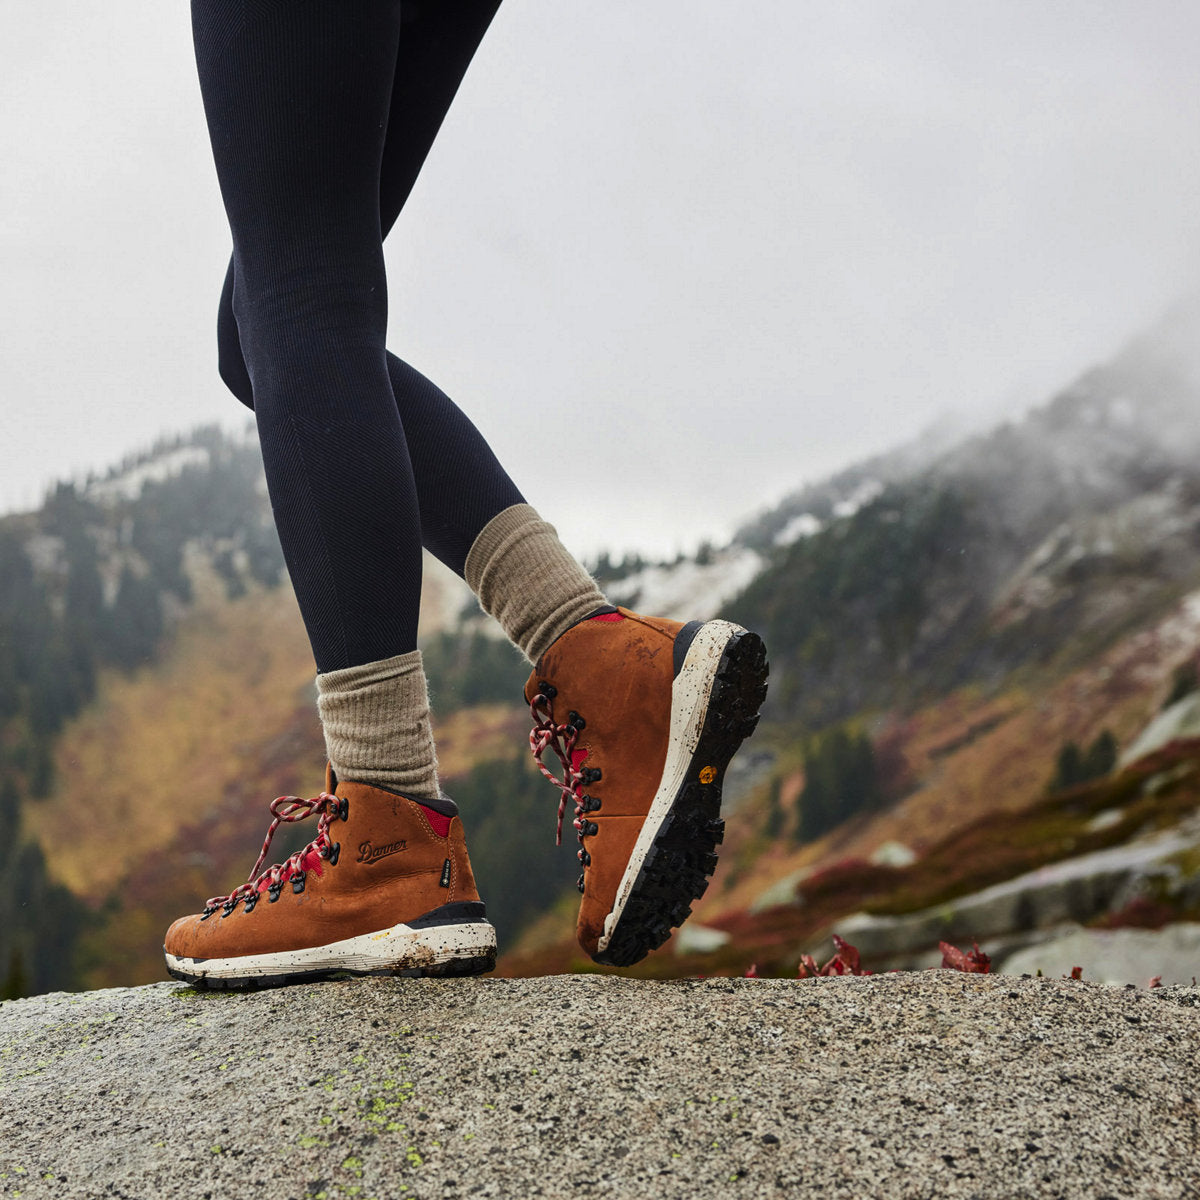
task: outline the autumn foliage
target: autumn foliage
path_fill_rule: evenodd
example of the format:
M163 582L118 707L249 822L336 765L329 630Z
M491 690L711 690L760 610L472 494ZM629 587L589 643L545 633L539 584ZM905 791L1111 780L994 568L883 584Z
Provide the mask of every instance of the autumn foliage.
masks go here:
M863 968L858 949L835 933L832 937L835 949L834 955L823 965L818 965L814 957L808 954L802 955L798 970L798 978L804 979L826 976L868 976L874 973ZM946 942L941 942L940 947L943 957L941 968L970 973L988 974L991 968L991 958L975 943L970 951L965 952ZM747 977L758 978L757 968L752 966L746 973Z

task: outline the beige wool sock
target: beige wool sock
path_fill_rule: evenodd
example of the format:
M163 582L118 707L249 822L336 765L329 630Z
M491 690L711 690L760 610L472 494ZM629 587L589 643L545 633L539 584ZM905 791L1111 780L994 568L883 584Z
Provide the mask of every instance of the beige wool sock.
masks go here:
M534 663L560 634L608 603L594 581L563 545L554 530L529 504L518 504L501 511L480 531L467 556L464 575L484 611L496 618L510 640Z
M388 788L415 799L431 799L439 796L436 754L433 741L426 679L419 649L406 654L358 666L317 674L318 706L330 762L338 779Z

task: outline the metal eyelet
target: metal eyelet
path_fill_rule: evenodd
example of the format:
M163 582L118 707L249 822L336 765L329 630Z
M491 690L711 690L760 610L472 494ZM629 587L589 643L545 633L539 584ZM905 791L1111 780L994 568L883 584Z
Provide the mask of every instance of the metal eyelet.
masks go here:
M348 799L343 797L339 799L337 811L337 815L340 820L344 822L348 820L348 812L349 810Z
M583 730L586 725L586 721L578 712L571 710L568 714L567 722L566 723L569 727L573 727L577 732Z
M255 891L244 901L244 912L247 913L252 912L257 903L259 898L259 893Z
M302 893L305 889L306 876L304 872L301 872L291 878L293 894Z
M222 919L229 916L232 913L238 902L237 900L231 899L222 906Z
M328 860L331 865L337 865L340 854L340 843L333 843L332 847L328 855Z
M579 892L583 893L585 889L583 873L578 878L576 886Z
M207 907L206 905L201 915L201 921L207 920L217 911L217 907Z
M278 882L270 885L268 891L269 902L273 903L279 900L282 887L282 882Z
M585 850L581 850L577 852L577 858L585 867L591 865L591 855Z
M551 701L557 696L557 690L553 685L546 681L539 681L538 686L538 693L544 697L547 701Z

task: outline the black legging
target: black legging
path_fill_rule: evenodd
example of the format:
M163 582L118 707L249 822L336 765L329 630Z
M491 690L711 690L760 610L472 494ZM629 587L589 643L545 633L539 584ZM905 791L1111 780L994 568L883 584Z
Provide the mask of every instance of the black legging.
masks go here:
M218 323L221 375L236 396L255 411L275 521L319 670L326 671L405 653L415 647L423 544L460 574L474 536L497 512L523 499L475 427L437 387L385 350L387 299L381 241L399 213L499 0L438 0L416 5L380 0L191 0L197 63L218 176L234 242Z

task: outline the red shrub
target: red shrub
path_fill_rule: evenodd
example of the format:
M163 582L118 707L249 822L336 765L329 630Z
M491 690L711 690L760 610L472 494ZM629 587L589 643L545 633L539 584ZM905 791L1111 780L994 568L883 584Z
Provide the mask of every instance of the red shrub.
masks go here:
M977 942L973 944L973 950L964 952L948 943L940 941L939 946L943 956L942 968L956 970L968 973L989 974L991 967L991 957L981 950Z

